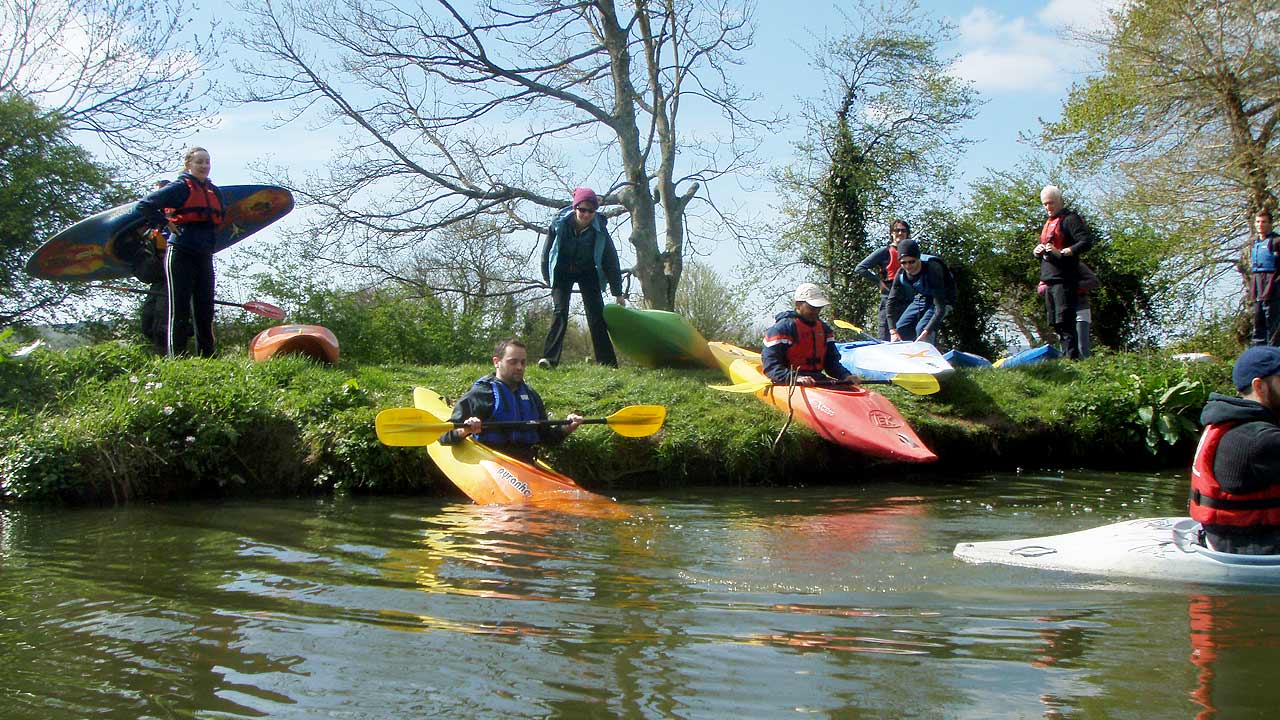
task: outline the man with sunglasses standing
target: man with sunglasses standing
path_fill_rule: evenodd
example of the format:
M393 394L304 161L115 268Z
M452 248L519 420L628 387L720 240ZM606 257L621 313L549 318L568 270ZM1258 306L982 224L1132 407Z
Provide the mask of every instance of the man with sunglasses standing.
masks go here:
M559 364L569 320L569 312L573 286L577 284L580 290L597 363L617 368L617 361L603 315L602 290L607 283L618 304L625 305L618 254L603 218L598 214L599 200L593 189L581 187L574 190L572 205L559 214L548 230L542 254L541 270L544 280L551 285L554 317L546 340L543 358L538 361L539 368L550 369Z

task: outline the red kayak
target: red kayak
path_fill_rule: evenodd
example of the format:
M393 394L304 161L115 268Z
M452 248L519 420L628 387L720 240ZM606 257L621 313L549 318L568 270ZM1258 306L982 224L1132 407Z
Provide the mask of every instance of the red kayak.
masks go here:
M339 360L339 347L338 340L331 331L324 327L316 325L281 325L264 330L254 337L249 345L250 354L255 361L262 362L278 355L291 354L301 354L321 362L332 364Z
M915 433L893 404L881 395L864 387L846 390L811 386L775 386L771 384L754 393L760 400L785 412L794 412L794 418L828 440L847 448L875 457L904 462L922 463L936 461L937 457ZM735 384L768 382L761 368L760 354L725 343L710 341L709 346L721 368Z

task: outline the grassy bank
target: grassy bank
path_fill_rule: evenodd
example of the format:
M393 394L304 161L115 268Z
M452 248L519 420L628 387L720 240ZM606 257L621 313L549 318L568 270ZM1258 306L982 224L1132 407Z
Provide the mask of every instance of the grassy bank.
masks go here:
M258 365L240 357L171 361L151 357L141 347L106 343L63 353L38 351L24 361L0 360L0 496L7 500L53 500L94 503L183 497L325 493L455 493L421 448L385 448L375 438L373 418L381 408L411 405L412 386L426 385L455 398L489 368L482 364L459 366L341 365L331 368L289 357ZM717 373L565 365L553 372L530 369L528 377L557 417L572 411L600 417L628 404L655 403L669 407L665 430L650 439L624 439L602 427L587 427L547 454L550 462L589 488L600 490L706 484L752 485L844 481L879 474L960 472L1021 467L1098 467L1151 468L1188 463L1195 430L1176 418L1194 419L1208 391L1230 392L1229 366L1221 362L1184 364L1154 354L1118 356L1008 370L959 371L937 396L917 397L896 388L883 389L942 460L929 468L878 464L824 442L803 428L794 426L772 447L783 417L750 397L710 391L707 382L724 382Z

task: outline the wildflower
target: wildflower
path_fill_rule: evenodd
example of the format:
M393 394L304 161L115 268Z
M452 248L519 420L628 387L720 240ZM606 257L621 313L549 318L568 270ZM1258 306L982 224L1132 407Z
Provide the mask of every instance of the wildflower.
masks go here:
M167 416L172 414L174 411L174 407L170 406L165 406L162 410L163 414Z

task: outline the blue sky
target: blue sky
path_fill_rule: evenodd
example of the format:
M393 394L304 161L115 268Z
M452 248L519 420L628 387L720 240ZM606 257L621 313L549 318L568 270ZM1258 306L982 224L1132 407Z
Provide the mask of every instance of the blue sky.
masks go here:
M923 9L956 25L955 39L944 45L944 53L955 58L953 73L974 83L985 103L963 132L975 141L952 175L958 192L991 169L1010 169L1034 149L1018 141L1020 133L1035 132L1040 118L1056 119L1068 89L1091 69L1095 61L1091 53L1066 39L1067 26L1087 29L1099 25L1104 7L1115 5L1115 0L1045 0L1022 2L986 0L980 2L923 0ZM799 96L817 96L822 82L808 66L808 56L802 48L812 46L814 34L841 27L842 17L831 2L764 0L757 5L757 45L748 53L739 82L760 94L768 107L791 109ZM197 134L193 141L210 149L214 160L213 180L222 184L256 182L251 166L263 159L299 170L314 166L334 151L335 128L315 130L300 122L281 130L266 130L273 109L264 106L228 107L214 129ZM791 143L801 128L798 119L788 132L776 136L763 148L766 159L782 165L790 159ZM724 242L711 253L712 263L725 274L735 265L737 248ZM751 202L768 206L773 200L767 189L750 194ZM717 197L736 192L731 181L720 181ZM268 228L260 240L270 240L275 234ZM234 75L225 75L222 82L236 83ZM233 16L223 18L223 23L236 21Z

